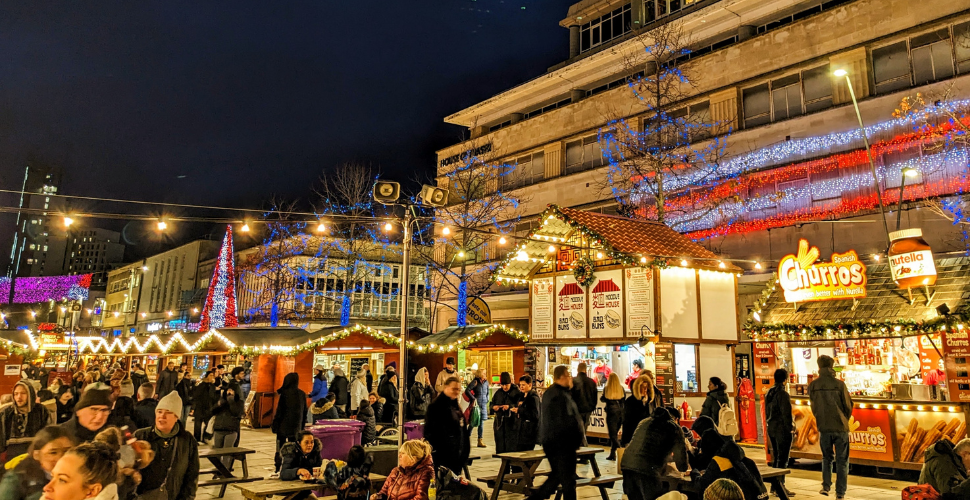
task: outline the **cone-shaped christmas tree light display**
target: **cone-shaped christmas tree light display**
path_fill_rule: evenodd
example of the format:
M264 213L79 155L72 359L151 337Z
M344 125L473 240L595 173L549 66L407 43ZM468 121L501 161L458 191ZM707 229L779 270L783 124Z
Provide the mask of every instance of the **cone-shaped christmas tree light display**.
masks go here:
M208 290L201 317L199 332L208 332L211 328L234 327L238 326L236 313L235 278L233 255L232 226L228 224L227 229Z

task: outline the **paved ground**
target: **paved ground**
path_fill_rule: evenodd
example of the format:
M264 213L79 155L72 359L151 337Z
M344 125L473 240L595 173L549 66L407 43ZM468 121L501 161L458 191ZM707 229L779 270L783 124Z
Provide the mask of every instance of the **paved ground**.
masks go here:
M895 480L887 476L866 477L860 474L868 474L871 470L861 470L855 475L850 475L847 499L884 500L898 500L901 496L901 488L914 483ZM254 475L268 476L273 473L273 455L275 451L275 437L267 428L258 430L244 430L240 446L254 449L258 452L250 457L250 472ZM818 494L820 487L820 468L816 465L813 469L794 469L788 480L788 487L797 494L796 500L819 499L834 500L834 496L825 497ZM495 474L500 461L492 458L477 460L469 470L474 478ZM488 448L474 448L471 454L490 457L494 452L491 429L489 420L486 431L485 440ZM615 473L617 464L605 460L607 453L597 455L601 473ZM577 498L591 500L600 498L598 490L594 488L580 488ZM219 487L199 489L198 500L207 500L217 498ZM764 463L764 452L759 448L746 448L746 454L758 463ZM238 490L230 486L224 498L231 500L239 500L243 498ZM622 482L621 481L614 490L610 490L610 500L622 500ZM524 498L520 495L504 493L499 497L504 500L518 500ZM577 472L582 476L591 476L590 466L579 466ZM483 483L475 483L482 487Z

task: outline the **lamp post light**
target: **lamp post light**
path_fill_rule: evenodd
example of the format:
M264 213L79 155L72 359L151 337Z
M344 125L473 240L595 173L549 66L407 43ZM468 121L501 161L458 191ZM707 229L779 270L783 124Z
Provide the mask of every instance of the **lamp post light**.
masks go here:
M833 74L838 77L844 77L852 100L867 154L876 193L887 239L887 249L891 242L889 238L889 232L884 203L883 202L882 195L871 149L867 136L859 107L848 73L845 69L836 69Z
M919 171L910 167L904 167L901 171L901 180L897 210L896 231L899 231L901 222L901 206L903 201L904 189L907 176L908 177L915 177L919 175Z

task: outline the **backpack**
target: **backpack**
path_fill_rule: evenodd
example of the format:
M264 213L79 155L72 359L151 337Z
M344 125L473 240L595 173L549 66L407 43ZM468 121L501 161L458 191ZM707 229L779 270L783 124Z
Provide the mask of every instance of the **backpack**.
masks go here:
M941 498L940 494L936 491L934 487L928 484L920 484L922 485L907 486L902 491L902 500L937 500Z
M728 404L722 404L719 410L717 432L723 436L734 436L738 434L739 428L735 412Z

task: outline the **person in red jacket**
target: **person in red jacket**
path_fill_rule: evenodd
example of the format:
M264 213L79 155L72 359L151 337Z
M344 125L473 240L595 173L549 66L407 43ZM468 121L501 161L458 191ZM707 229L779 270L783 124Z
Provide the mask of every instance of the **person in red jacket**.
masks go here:
M392 470L381 488L380 492L371 496L371 500L429 500L429 488L435 471L431 455L431 447L425 440L411 440L406 442L401 446L398 457L399 465Z

